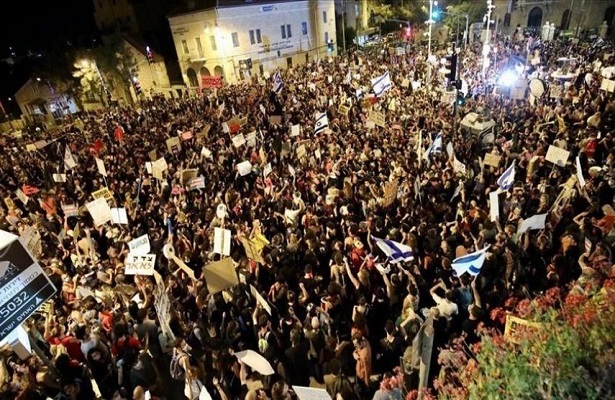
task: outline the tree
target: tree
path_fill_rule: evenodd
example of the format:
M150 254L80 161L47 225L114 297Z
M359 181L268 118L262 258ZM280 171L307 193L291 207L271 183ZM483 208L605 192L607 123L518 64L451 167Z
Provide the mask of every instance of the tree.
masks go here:
M465 26L465 19L464 17L467 13L469 24L483 20L484 15L487 13L487 6L485 1L465 1L459 4L450 5L446 7L447 13L445 14L444 23L453 29L457 27L459 17L460 26Z
M95 63L95 59L81 58L74 62L74 69L73 76L79 80L81 87L81 92L85 101L88 102L99 100L102 104L106 104L105 99L105 91Z
M523 300L517 303L512 312L525 320L536 321L541 324L532 326L521 325L522 329L507 337L493 329L483 332L482 341L469 352L459 345L455 353L455 367L442 369L447 371L441 374L434 385L443 399L510 399L605 399L615 397L615 380L612 375L615 364L615 335L612 328L615 323L615 278L611 276L600 290L592 295L583 290L573 291L563 298L558 288L550 289L547 293L532 300ZM502 323L506 313L500 309L493 309L490 317L497 323Z

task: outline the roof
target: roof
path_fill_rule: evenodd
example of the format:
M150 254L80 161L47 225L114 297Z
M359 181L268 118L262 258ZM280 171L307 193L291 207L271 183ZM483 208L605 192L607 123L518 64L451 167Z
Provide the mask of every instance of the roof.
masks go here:
M128 34L122 34L122 37L126 43L127 43L141 54L147 58L147 45L140 39L132 35ZM160 55L153 49L152 50L153 54L154 62L163 62L164 58Z
M305 1L306 0L186 0L184 3L170 13L168 17L178 16L180 15L194 13L210 9L221 8L225 8L260 5L267 5L281 3Z

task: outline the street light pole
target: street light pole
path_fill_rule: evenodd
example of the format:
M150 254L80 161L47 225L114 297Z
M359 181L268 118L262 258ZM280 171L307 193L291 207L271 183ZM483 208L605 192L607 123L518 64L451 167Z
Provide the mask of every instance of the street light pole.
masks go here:
M491 32L490 34L491 16L492 11L495 7L491 0L487 0L487 9L488 9L486 17L487 21L487 33L484 46L483 47L483 72L482 70L483 77L486 77L486 74L489 61L489 57L490 47L489 48Z
M429 92L431 81L431 73L432 67L430 62L432 55L431 51L432 31L433 20L432 16L433 14L433 10L434 0L429 0L429 20L427 21L428 25L428 47L427 70L427 78L426 87L428 92Z
M346 0L343 0L342 15L342 29L343 43L343 47L344 55L346 52L346 39L345 35L346 25L345 15L346 11Z

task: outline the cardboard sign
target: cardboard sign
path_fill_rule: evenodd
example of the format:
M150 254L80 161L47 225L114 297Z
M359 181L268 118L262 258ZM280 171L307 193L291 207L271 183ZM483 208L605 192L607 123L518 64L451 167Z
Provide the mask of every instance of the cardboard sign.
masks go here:
M207 265L203 268L203 276L205 279L208 289L211 294L215 294L239 284L239 280L231 258L227 257L217 262L211 263Z
M184 169L186 170L182 170L180 174L180 178L182 185L187 185L192 179L196 178L196 177L198 173L198 169Z
M234 147L238 148L245 144L246 142L246 141L243 134L238 134L232 137L232 142L234 146Z
M66 182L66 174L61 174L57 173L52 175L53 180L57 183L62 183Z
M499 194L496 190L495 192L490 192L489 194L490 210L490 219L493 223L499 219Z
M61 207L64 215L66 217L75 217L79 216L79 212L77 206L73 204L68 204L64 205L64 203Z
M148 235L146 234L132 240L128 243L129 249L129 254L136 255L145 255L149 253L151 249Z
M142 255L128 254L125 260L125 269L124 273L127 275L145 275L150 276L154 274L155 267L156 255L154 254L146 254Z
M95 225L98 227L112 220L112 216L110 207L105 199L101 197L85 205L91 216L93 220Z
M157 158L157 151L155 149L150 151L149 150L148 154L150 161L154 162Z
M123 224L127 225L128 223L128 219L127 215L126 208L111 208L112 223L119 224Z
M293 125L291 126L291 130L290 137L292 137L299 136L300 132L300 125Z
M282 117L279 115L271 115L273 116L269 116L268 119L269 123L273 125L281 125L282 123Z
M386 127L385 117L383 113L375 111L372 111L369 115L369 120L373 121L375 125L384 128Z
M405 78L404 78L401 84L401 86L405 88L409 88L410 84L410 83L409 79Z
M205 189L205 178L202 176L191 179L189 183L190 189L191 190Z
M343 104L340 104L338 108L338 113L339 113L346 116L348 115L350 109L351 108Z
M256 147L256 131L254 131L249 133L245 136L245 140L247 147Z
M540 330L546 328L545 324L529 321L507 314L505 326L504 339L508 342L519 344L530 334L535 335Z
M264 261L261 256L258 247L255 243L251 241L246 238L242 238L241 241L243 247L247 257L262 265Z
M484 159L483 164L486 165L492 166L492 167L496 168L500 165L501 157L495 154L491 153L486 153Z
M458 161L456 157L454 157L453 168L454 166L454 171L459 174L464 175L466 174L466 168L465 164L464 164L459 161Z
M104 163L104 161L98 158L95 158L96 166L97 164L98 171L102 176L107 177L107 172Z
M237 170L241 176L245 176L251 173L252 169L252 164L248 161L244 161L236 165Z
M272 315L272 311L271 307L268 302L267 302L253 285L250 285L250 291L253 297L255 298L257 303L261 305L270 316Z
M223 255L230 256L231 242L231 231L227 229L223 229L215 226L214 231L214 245L213 249L214 253Z
M565 166L570 154L570 152L566 150L560 148L556 146L550 145L547 152L545 159L550 162L558 166L563 167Z
M538 214L524 220L519 227L517 234L521 234L529 230L537 230L544 229L546 220L548 213Z
M307 151L305 145L302 144L297 148L296 153L298 158L301 159L305 158Z
M177 152L181 151L181 142L179 137L173 137L166 140L166 145L169 152L170 153Z
M383 206L385 207L389 207L395 200L397 196L398 186L396 181L392 181L394 182L390 182L385 186L384 191L384 199Z
M21 202L25 205L26 205L29 199L29 198L21 189L17 189L15 192L16 195Z
M107 187L103 187L103 188L96 191L92 193L92 197L97 200L101 198L105 199L107 201L114 201L113 194Z
M269 163L264 167L263 174L264 178L268 178L266 177L272 172L272 168L271 163Z

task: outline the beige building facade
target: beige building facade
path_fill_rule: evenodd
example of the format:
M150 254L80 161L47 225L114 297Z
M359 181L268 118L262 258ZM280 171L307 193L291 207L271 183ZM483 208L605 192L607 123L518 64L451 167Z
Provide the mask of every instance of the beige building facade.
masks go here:
M203 76L222 76L225 83L235 83L256 76L271 74L278 68L284 69L325 57L335 55L335 46L336 30L334 1L309 0L269 1L252 0L251 2L229 0L220 1L209 7L199 7L195 3L172 14L168 18L184 82L189 88L198 88L203 86Z

